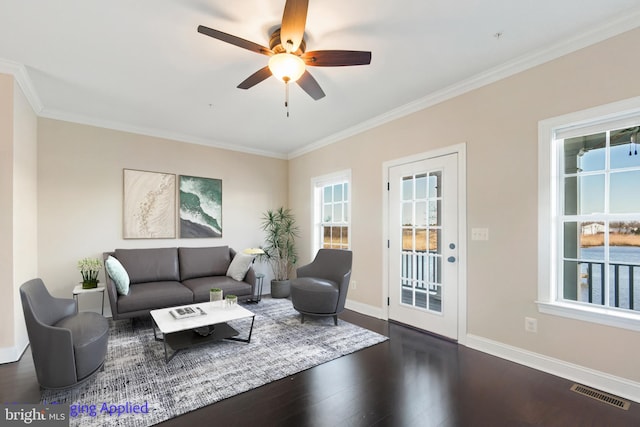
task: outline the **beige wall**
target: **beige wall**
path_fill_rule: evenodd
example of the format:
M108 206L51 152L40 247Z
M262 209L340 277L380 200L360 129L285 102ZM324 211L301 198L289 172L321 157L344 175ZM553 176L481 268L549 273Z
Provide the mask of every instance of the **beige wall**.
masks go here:
M39 210L39 273L53 294L70 298L72 288L81 278L76 266L77 261L84 257L102 257L102 252L119 248L185 246L207 246L228 245L237 250L262 244L262 233L259 228L260 218L264 210L287 204L287 166L285 160L264 157L112 130L40 118L38 131L39 174L38 178ZM123 183L123 168L187 175L221 179L223 192L222 238L195 239L123 239L122 217ZM85 310L88 304L98 310L100 301L83 295L80 302ZM258 270L268 273L266 266L258 265ZM104 270L99 279L104 283Z
M15 360L22 352L28 343L19 294L19 287L24 281L37 276L37 161L37 118L22 91L12 76L0 74L0 236L0 290L3 296L0 303L0 362Z
M287 161L47 119L38 119L36 134L34 114L25 111L26 102L11 77L0 75L0 264L0 290L16 295L18 281L36 274L44 279L54 295L70 297L72 287L79 281L76 260L118 247L199 246L227 244L238 249L262 243L259 224L262 211L289 203L299 219L302 230L300 248L302 264L310 259L310 178L351 168L354 266L353 275L359 286L348 295L350 300L384 311L382 304L382 166L383 162L463 142L467 142L467 227L489 227L490 241L469 241L467 259L468 333L504 344L640 382L635 355L640 352L638 333L538 313L535 304L537 287L537 123L543 119L640 95L637 72L640 68L640 58L633 53L640 42L640 30L635 30L308 154ZM217 239L122 240L122 168L219 178L223 180L223 238ZM0 304L0 349L15 342L15 305L2 298ZM538 317L538 334L524 333L524 316ZM37 173L33 171L32 154L37 134ZM37 224L26 212L37 206ZM97 300L80 301L98 310ZM14 191L24 192L24 197L14 198ZM266 266L257 267L268 274Z
M24 282L38 276L38 220L37 183L38 169L37 146L37 117L17 83L14 83L14 191L13 245L14 319L15 342L19 348L24 348L28 340L19 292L19 288Z
M353 278L359 285L348 294L350 300L386 311L382 306L382 247L383 217L382 164L387 161L463 142L467 143L467 228L486 227L490 229L490 241L471 241L468 235L467 274L468 333L504 344L640 382L640 372L637 368L637 355L640 351L639 333L539 313L534 302L537 297L537 129L539 120L640 95L640 56L628 54L635 51L640 42L640 30L635 30L492 84L337 143L293 159L289 163L290 206L300 217L304 237L301 241L303 261L309 260L310 210L310 181L312 177L348 168L352 168L352 248L354 252ZM539 333L533 334L524 331L524 316L537 317Z
M0 349L12 347L14 342L13 317L13 211L13 89L13 77L8 75L0 74L0 237L0 291L9 297L0 298L0 325L10 325L10 327L0 329Z

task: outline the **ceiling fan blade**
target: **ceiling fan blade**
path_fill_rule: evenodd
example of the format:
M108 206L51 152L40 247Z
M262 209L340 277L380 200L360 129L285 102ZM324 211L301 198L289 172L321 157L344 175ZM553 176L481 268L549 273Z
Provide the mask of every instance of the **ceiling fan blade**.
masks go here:
M368 65L371 61L371 52L365 51L332 50L320 50L318 51L312 51L304 53L301 57L304 61L306 65L313 66L326 66L330 67L341 66Z
M269 56L274 53L268 48L253 42L213 29L207 27L199 24L197 31L200 33L233 45L258 53Z
M303 38L305 29L308 6L308 0L286 0L281 27L280 38L283 46L288 53L295 52L299 47Z
M244 89L248 89L252 87L266 79L272 75L272 74L268 66L266 66L259 70L250 76L238 85L237 88Z
M319 100L325 96L324 92L318 83L309 72L305 70L303 74L297 81L298 85L308 94L315 100Z

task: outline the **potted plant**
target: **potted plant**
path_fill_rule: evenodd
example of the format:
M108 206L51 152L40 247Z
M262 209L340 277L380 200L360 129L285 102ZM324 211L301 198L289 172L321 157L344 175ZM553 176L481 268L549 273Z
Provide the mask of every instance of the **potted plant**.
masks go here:
M228 308L232 308L236 306L237 304L237 296L235 295L229 294L225 296L226 307Z
M82 285L83 289L87 289L96 288L99 282L98 277L99 272L102 268L102 264L99 259L95 258L85 258L78 261L78 269L80 270L82 277Z
M273 273L273 278L271 282L271 296L274 298L287 298L290 293L290 275L297 260L297 254L295 244L295 238L299 236L299 230L295 218L290 209L280 208L276 210L269 210L263 215L261 228L265 233L265 244L263 248L264 254L258 254L258 259L268 261L271 266Z
M210 291L210 301L214 306L217 301L221 301L223 298L223 290L219 288L211 288Z

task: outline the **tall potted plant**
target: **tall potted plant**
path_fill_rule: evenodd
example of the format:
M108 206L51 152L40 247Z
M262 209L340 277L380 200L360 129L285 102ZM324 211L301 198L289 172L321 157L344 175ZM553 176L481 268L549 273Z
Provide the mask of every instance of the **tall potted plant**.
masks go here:
M265 244L263 248L264 254L258 255L259 259L268 261L271 266L274 275L271 284L271 296L275 298L285 298L289 296L290 292L290 275L297 260L297 254L295 244L295 238L299 236L299 230L295 218L290 209L280 208L276 210L269 210L263 215L261 227L265 234Z

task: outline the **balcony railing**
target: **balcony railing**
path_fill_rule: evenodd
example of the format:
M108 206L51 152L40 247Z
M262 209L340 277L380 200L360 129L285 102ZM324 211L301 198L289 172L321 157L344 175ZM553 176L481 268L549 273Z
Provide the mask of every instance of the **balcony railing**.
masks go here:
M619 308L640 311L640 265L628 263L615 263L609 262L609 280L610 284L609 295L609 306ZM606 304L605 297L607 293L605 278L605 263L593 261L583 261L578 262L580 274L580 286L586 286L586 298L584 298L584 293L579 290L579 300L602 305Z
M437 312L441 312L441 267L442 257L434 251L402 251L401 264L402 303L407 304Z

